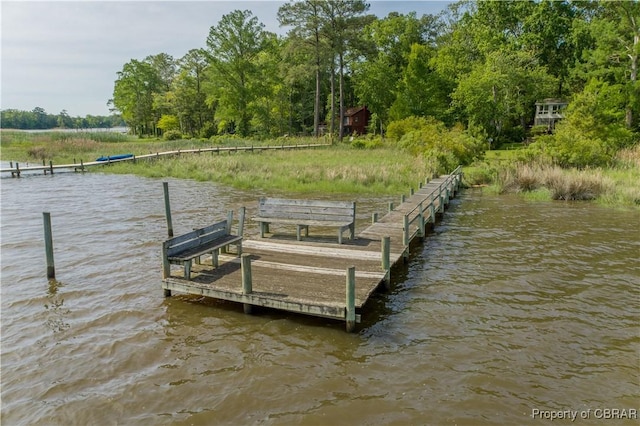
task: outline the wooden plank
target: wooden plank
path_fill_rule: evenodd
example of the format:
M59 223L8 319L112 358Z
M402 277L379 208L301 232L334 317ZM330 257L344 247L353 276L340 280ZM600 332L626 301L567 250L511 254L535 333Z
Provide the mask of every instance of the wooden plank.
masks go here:
M252 265L276 270L304 272L317 275L326 275L344 277L346 276L346 271L341 269L326 268L302 265L285 264L285 263L267 261L257 260L251 260ZM364 271L356 270L356 278L360 278L377 279L382 280L385 276L386 272ZM219 259L229 262L240 263L241 261L239 258L230 256L220 255Z
M322 247L312 244L292 244L282 243L266 240L255 240L251 239L244 241L243 245L245 250L249 251L253 249L264 250L269 250L283 253L344 259L377 261L381 259L381 247L374 251L370 249L366 250L359 249L354 246L335 246L326 244Z
M253 292L249 294L238 293L217 289L206 286L200 286L193 284L193 281L184 283L174 280L165 280L163 283L163 289L191 294L197 294L218 299L270 308L320 317L343 320L345 319L345 307L337 305L328 305L308 302L294 301L289 301L261 295L259 292ZM356 314L356 322L361 322L361 316Z

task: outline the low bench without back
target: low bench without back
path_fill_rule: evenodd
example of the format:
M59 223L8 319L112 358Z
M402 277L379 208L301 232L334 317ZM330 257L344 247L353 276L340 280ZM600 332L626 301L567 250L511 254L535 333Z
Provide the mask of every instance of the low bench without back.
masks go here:
M282 199L274 198L260 198L258 205L258 215L252 219L260 223L260 236L264 237L265 232L269 232L269 223L276 223L297 226L297 240L301 241L301 230L305 229L305 236L308 236L308 226L338 227L338 242L342 245L342 234L345 230L349 230L351 239L355 239L355 224L356 202L314 200Z
M192 231L188 233L169 239L163 243L163 258L164 274L165 278L170 275L169 264L179 264L184 266L184 270L185 278L189 281L190 277L192 260L196 258L199 262L199 257L210 253L212 257L212 266L218 267L218 251L227 247L233 244L237 245L237 253L239 257L242 252L242 236L238 236L230 234L230 227L227 219L212 225Z

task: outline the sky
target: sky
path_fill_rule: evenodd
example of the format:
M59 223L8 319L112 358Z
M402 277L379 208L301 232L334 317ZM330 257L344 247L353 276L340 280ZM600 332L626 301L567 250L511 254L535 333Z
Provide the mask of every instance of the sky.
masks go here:
M112 96L115 81L124 64L134 59L141 60L150 55L166 53L178 59L192 49L205 47L209 29L217 24L222 16L236 9L249 10L264 24L266 30L284 35L288 29L279 27L276 10L286 2L269 0L203 1L2 1L0 3L0 109L14 109L30 111L39 106L50 114L58 114L64 110L72 117L91 115L110 116L107 102ZM438 14L452 1L405 1L371 0L369 12L383 18L393 11L404 13L414 11L418 14Z

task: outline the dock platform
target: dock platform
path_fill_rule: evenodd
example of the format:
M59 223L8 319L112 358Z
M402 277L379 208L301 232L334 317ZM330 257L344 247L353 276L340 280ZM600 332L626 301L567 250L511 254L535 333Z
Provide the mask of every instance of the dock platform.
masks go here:
M243 256L231 253L219 254L219 267L213 268L211 261L206 259L193 267L189 281L177 269L163 279L162 287L168 297L173 291L199 295L241 303L249 314L253 305L345 321L347 331L353 331L356 323L360 322L360 314L370 296L381 286L388 286L393 266L407 259L412 241L426 236L426 226L432 226L459 188L462 177L460 166L450 174L431 180L409 196L398 206L389 206L389 211L380 218L372 218L372 223L357 235L356 239L337 244L325 239L310 238L300 241L279 236L245 239L242 244Z

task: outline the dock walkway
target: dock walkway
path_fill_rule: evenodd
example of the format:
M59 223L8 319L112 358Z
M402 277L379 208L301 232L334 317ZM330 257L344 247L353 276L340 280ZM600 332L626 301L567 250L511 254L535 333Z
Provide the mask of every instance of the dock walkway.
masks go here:
M245 312L250 312L253 305L322 317L345 320L347 331L352 331L360 320L360 312L373 292L381 285L387 286L393 266L407 258L412 242L425 236L426 226L435 224L437 214L441 214L458 189L462 178L460 166L450 174L431 180L408 197L398 206L389 206L389 211L379 219L374 217L370 226L358 233L355 240L339 244L309 238L302 241L273 235L269 238L250 238L243 241L243 255L240 259L232 254L219 256L220 266L214 269L209 261L193 266L192 280L187 280L176 271L163 279L162 286L167 297L173 291L206 296L245 304Z

